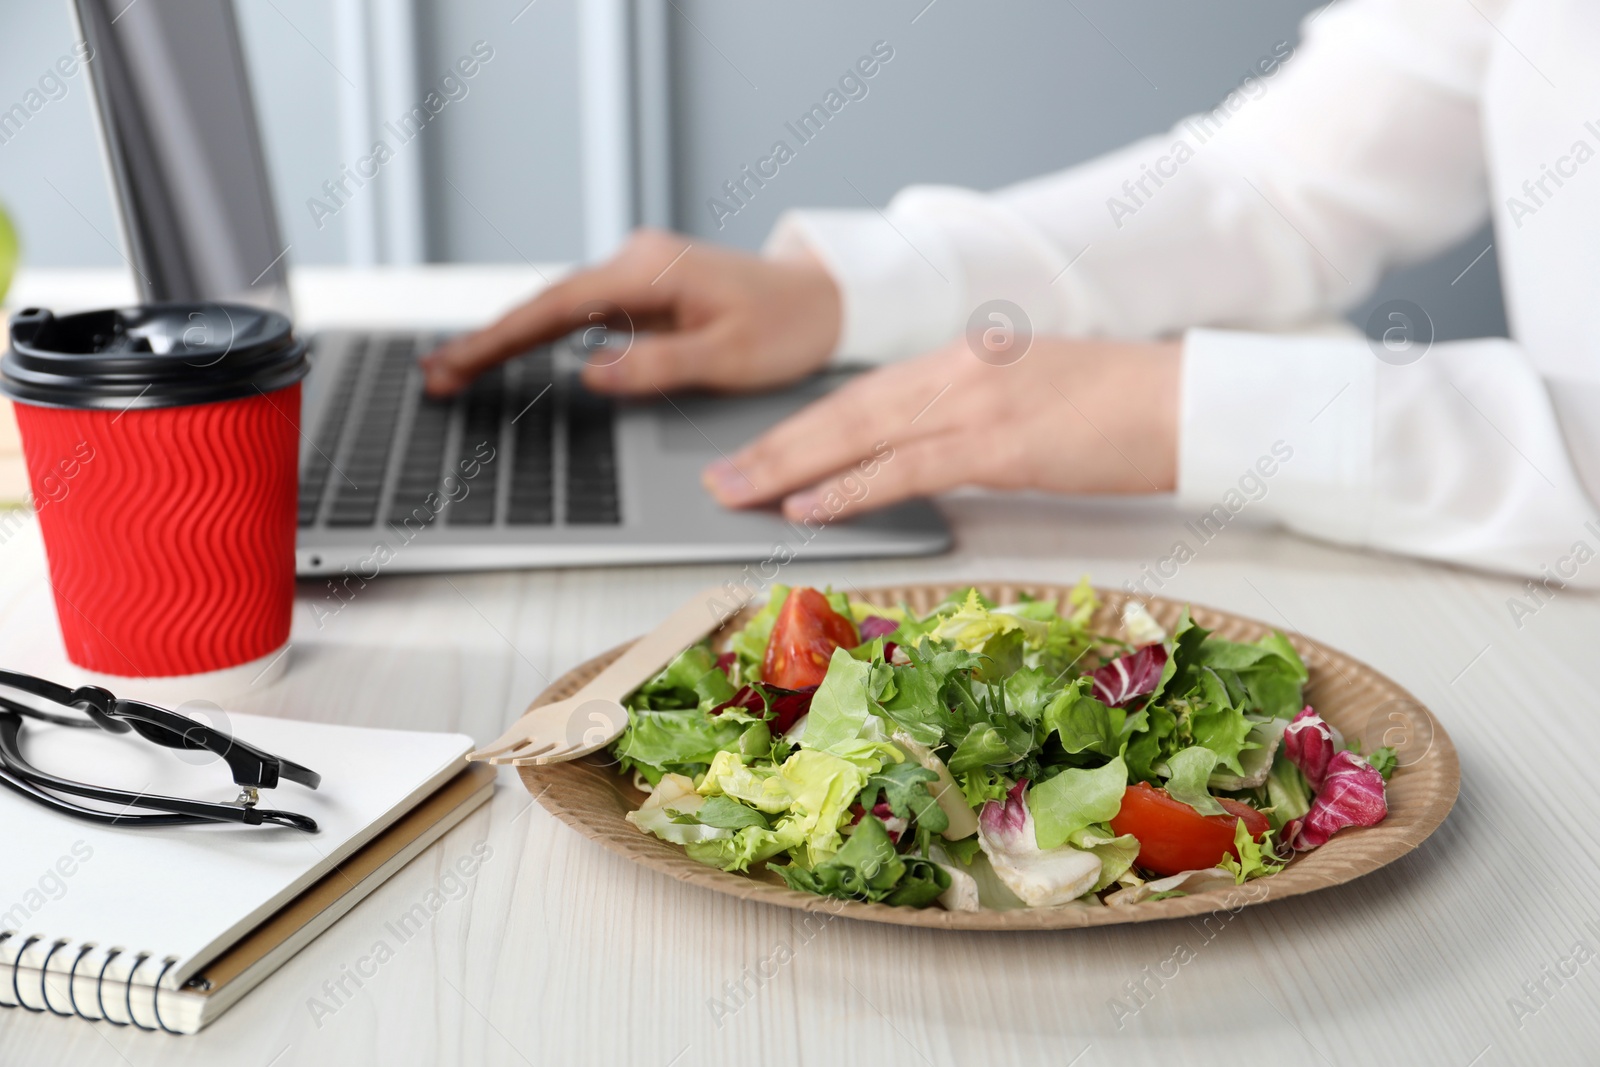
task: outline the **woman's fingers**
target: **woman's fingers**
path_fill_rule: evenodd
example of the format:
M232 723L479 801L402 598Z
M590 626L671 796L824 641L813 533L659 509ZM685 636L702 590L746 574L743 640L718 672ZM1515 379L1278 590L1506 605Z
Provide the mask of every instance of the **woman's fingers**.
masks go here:
M612 259L596 268L580 271L556 283L488 327L448 342L422 360L428 391L437 395L453 394L492 365L590 324L616 328L619 315L631 319L636 330L641 322L668 318L679 293L674 279L665 277L663 269L690 247L685 239L653 231L641 231Z
M708 367L714 362L711 354L721 346L718 329L709 328L689 333L657 333L634 337L628 347L619 354L603 351L593 356L582 372L582 380L587 387L597 392L620 395L648 396L702 384Z
M876 443L870 453L811 487L787 495L782 502L783 514L792 522L824 523L982 481L982 444L963 433L939 433L894 446L883 440Z
M543 343L560 337L589 323L606 324L611 308L629 315L657 313L670 302L667 292L629 284L612 263L559 282L484 329L453 340L424 358L423 365L428 391L438 396L457 392L485 369ZM592 321L586 315L586 308L596 316Z
M927 371L938 364L925 358L881 369L856 379L792 415L730 458L707 467L704 480L709 492L727 506L746 506L780 499L870 455L880 441L895 447L937 430L938 420L919 418L939 392L938 376Z

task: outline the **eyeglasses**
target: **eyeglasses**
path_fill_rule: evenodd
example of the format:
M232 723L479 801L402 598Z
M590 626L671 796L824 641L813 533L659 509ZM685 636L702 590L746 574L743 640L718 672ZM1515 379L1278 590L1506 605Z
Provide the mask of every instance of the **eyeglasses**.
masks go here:
M219 822L282 825L317 833L318 825L311 817L291 812L258 807L260 789L276 788L283 779L316 790L322 777L304 766L271 754L204 723L151 704L119 698L99 686L69 687L27 675L0 669L0 687L26 694L59 708L47 711L0 694L0 783L35 802L72 817L120 827L154 827ZM22 754L21 733L28 718L71 728L102 729L114 734L135 733L154 744L173 749L210 751L227 763L241 795L231 804L140 793L75 781L35 768ZM121 813L83 806L60 793L124 807ZM160 814L133 814L132 808L152 809Z

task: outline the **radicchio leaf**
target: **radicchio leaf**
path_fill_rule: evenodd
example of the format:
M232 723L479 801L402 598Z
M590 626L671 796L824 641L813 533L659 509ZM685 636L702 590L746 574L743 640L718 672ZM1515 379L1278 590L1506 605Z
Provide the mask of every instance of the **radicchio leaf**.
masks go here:
M1319 847L1346 826L1371 827L1381 822L1387 815L1386 790L1381 774L1359 755L1348 751L1339 751L1328 763L1324 780L1306 816L1284 825L1283 841L1297 850L1304 851Z
M724 673L731 673L733 666L737 659L737 653L730 651L721 654L716 658L715 667L724 671Z
M764 710L769 711L768 726L773 735L785 734L797 721L808 713L817 686L811 686L796 690L762 684L743 686L732 699L712 709L710 714L717 715L729 708L736 707L760 716Z
M879 801L872 810L873 815L882 821L891 839L897 844L910 823L907 819L895 815L889 804Z
M897 621L880 616L870 615L861 620L858 628L861 641L865 643L882 636L886 636L896 631L900 625Z
M1005 801L987 801L979 816L979 844L1001 882L1028 906L1047 907L1068 903L1093 889L1102 871L1102 862L1095 853L1078 849L1068 844L1046 850L1039 849L1034 821L1024 796L1028 781L1022 779L1009 791Z
M1137 698L1155 691L1169 655L1163 644L1152 644L1110 662L1091 672L1093 696L1107 706L1120 707Z
M1307 704L1294 718L1284 732L1283 743L1285 755L1302 773L1314 792L1320 792L1326 775L1337 750L1332 728Z
M1029 780L1021 779L1012 787L1004 801L992 800L985 804L979 815L980 826L987 837L1001 847L1011 851L1037 850L1033 820L1023 797Z

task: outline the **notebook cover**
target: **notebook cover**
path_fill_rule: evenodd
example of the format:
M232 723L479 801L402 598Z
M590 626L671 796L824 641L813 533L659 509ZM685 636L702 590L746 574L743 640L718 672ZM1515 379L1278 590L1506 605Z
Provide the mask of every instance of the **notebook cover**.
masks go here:
M497 772L487 764L473 763L314 884L201 970L183 992L204 997L214 996L330 907L423 834L494 781Z

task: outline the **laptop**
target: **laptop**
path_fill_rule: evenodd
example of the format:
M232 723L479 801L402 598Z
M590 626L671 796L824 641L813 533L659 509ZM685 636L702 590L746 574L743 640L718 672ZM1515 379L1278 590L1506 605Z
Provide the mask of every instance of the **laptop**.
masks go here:
M762 574L786 560L933 554L949 548L950 532L932 505L915 501L846 521L787 522L774 510L729 511L716 505L699 485L700 470L843 381L849 371L833 370L781 391L738 397L683 395L647 402L618 401L585 391L575 376L586 353L575 338L539 348L488 372L455 399L425 397L416 358L442 340L444 333L396 329L328 331L308 338L313 368L304 389L296 571L304 576L667 562L754 561ZM286 248L280 235L234 11L228 0L73 0L79 31L91 49L96 111L125 237L143 301L241 301L290 312Z

